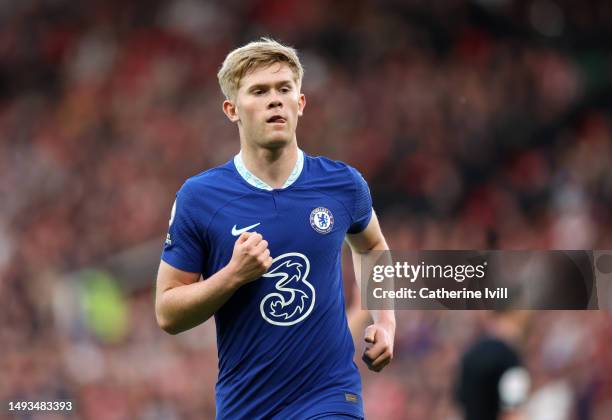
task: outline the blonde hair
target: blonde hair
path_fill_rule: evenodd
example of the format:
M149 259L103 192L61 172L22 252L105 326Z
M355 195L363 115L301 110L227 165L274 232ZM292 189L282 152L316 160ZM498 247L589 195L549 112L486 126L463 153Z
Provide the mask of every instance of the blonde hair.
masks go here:
M255 69L269 66L275 63L286 63L294 73L296 83L300 89L304 71L295 49L281 44L274 40L269 38L261 38L261 40L252 42L230 52L225 59L217 75L220 86L223 93L227 99L232 99L238 90L242 79L246 74Z

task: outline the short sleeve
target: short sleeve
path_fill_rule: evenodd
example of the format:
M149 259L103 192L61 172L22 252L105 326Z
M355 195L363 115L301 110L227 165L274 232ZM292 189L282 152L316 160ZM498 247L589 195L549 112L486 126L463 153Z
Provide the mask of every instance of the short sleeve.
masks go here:
M372 201L370 191L366 181L360 173L355 169L349 166L350 173L355 187L352 211L352 223L348 230L348 234L354 234L362 232L368 225L372 216Z
M527 400L530 387L530 377L528 372L523 366L514 366L505 371L500 378L498 385L498 391L502 408L515 408L523 404Z
M195 202L184 186L177 194L170 216L169 227L162 254L162 260L176 268L184 271L198 273L202 272L203 262L203 256L205 252L204 245L204 234L203 230L198 222Z

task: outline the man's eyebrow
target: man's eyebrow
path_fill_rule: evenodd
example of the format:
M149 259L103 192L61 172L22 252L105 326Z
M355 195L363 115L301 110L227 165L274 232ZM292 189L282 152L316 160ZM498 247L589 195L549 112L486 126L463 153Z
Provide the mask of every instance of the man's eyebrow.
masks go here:
M290 85L293 81L288 79L286 80L279 81L275 83L259 83L249 86L248 89L249 91L259 89L265 89L271 86L271 85L278 86Z

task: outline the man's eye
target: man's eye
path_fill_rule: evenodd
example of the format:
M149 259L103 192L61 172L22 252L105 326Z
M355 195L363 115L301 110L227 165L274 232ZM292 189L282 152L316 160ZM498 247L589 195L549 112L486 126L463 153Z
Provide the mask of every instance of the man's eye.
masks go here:
M258 89L251 92L255 95L261 95L266 92L265 91L261 89Z
M292 90L288 87L283 87L282 89L281 87L281 92L283 93L287 93L291 91Z

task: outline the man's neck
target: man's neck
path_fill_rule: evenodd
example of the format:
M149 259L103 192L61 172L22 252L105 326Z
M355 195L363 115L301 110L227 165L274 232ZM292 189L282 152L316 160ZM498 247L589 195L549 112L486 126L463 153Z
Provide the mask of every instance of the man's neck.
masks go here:
M258 178L274 189L281 188L286 182L294 168L298 157L297 141L293 141L284 147L276 149L269 149L254 147L242 146L241 151L243 163L248 170Z

